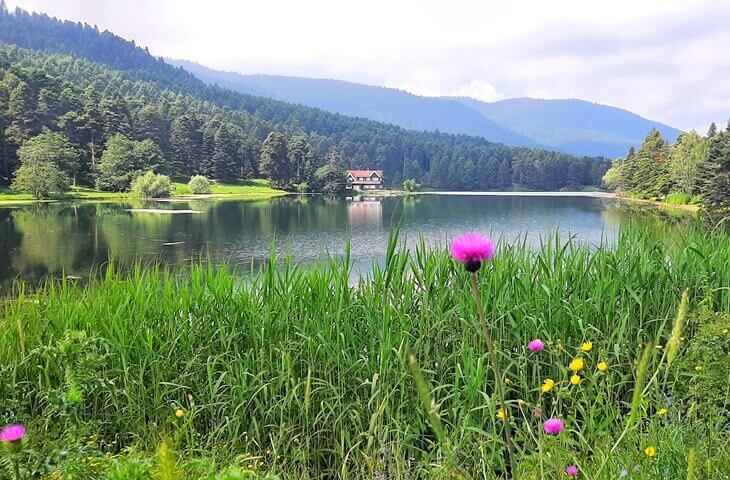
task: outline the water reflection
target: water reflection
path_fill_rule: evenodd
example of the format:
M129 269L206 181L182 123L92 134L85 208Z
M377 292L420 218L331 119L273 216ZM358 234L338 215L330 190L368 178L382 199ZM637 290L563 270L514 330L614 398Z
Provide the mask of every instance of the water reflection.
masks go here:
M338 255L343 253L347 238L351 241L351 254L356 272L368 269L374 261L382 260L391 224L400 222L404 244L413 245L421 235L431 245L444 242L449 236L470 230L483 231L510 240L526 234L528 243L535 244L547 233L557 228L589 243L597 243L615 233L628 214L616 202L604 199L560 197L489 197L428 195L402 198L363 198L353 201L332 200L316 196L290 196L264 200L222 200L96 203L90 202L0 207L0 289L7 289L16 276L34 284L49 276L73 275L84 277L111 257L128 264L135 260L160 262L176 266L200 258L246 266L267 261L273 241L278 252L291 254L301 263L320 261L327 254ZM173 210L187 210L201 213L169 213Z

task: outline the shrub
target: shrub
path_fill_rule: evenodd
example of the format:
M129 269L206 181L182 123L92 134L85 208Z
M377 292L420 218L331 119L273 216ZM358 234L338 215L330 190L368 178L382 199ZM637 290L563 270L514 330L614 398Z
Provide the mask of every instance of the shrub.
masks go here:
M306 193L310 191L310 186L307 182L303 182L297 185L296 186L297 192L302 193Z
M153 198L165 197L169 196L172 189L172 184L170 179L167 175L155 174L151 171L148 172L136 178L132 183L131 189L134 194L144 197Z
M404 180L402 185L403 189L404 190L408 192L414 192L420 189L421 185L417 183L415 179L407 179L405 180Z
M666 203L670 205L685 205L690 203L690 195L683 193L673 193L668 195L666 199Z
M209 180L205 177L201 175L194 175L187 184L193 194L209 194L211 191L211 186Z

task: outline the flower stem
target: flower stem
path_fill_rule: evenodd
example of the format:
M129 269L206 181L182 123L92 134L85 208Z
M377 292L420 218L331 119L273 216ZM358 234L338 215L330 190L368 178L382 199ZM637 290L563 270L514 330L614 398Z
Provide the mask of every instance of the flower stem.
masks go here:
M506 460L508 475L514 479L514 463L510 422L511 417L505 399L504 384L495 350L485 316L481 298L481 293L478 284L478 280L476 272L471 272L471 284L482 329L490 359L495 376L495 384L501 408L505 414L504 425L504 429L507 452L507 456Z
M16 458L13 458L11 461L13 467L15 478L15 480L21 480L20 470L19 467L18 462Z

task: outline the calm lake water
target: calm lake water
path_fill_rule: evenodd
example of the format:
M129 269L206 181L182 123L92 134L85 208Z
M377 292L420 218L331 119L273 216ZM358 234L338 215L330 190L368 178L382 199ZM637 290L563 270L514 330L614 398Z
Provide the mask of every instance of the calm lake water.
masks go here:
M214 262L248 266L268 261L273 241L279 255L290 254L298 261L307 264L322 260L327 254L342 255L349 237L354 272L366 271L375 262L383 259L391 225L401 223L404 241L413 246L421 234L429 245L444 244L448 238L466 231L480 231L510 240L526 234L529 243L537 244L542 236L557 229L593 244L614 236L620 224L629 214L614 200L604 198L521 196L423 195L417 197L372 199L360 201L335 201L316 196L291 196L262 200L189 200L157 202L87 202L0 207L0 289L6 290L17 277L35 285L46 277L76 276L84 278L111 257L124 263L132 260L157 261L171 265L183 265L201 256ZM178 211L174 213L161 213L155 210Z

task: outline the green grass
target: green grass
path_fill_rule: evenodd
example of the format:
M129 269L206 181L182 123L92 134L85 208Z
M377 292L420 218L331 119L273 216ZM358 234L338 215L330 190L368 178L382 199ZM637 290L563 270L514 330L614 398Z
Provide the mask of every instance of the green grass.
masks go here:
M271 188L267 180L263 179L254 179L233 183L212 182L211 194L218 195L270 197L285 194L284 191ZM63 197L69 199L116 199L131 198L132 194L125 192L105 192L86 187L76 186ZM7 187L0 187L0 203L29 203L38 201L30 194L23 194L11 192ZM175 189L173 196L186 195L192 195L187 187L186 183L173 182Z
M665 202L670 205L686 205L690 204L691 196L687 194L679 193L672 193L667 196Z
M5 420L27 422L37 466L47 457L68 469L88 456L98 459L98 472L74 478L102 478L119 465L155 465L154 448L167 438L191 478L215 478L191 473L197 465L233 465L295 479L321 478L366 479L384 471L389 479L436 478L493 478L501 468L502 447L493 380L465 271L441 251L402 251L393 238L384 264L353 287L346 259L305 270L290 265L251 272L197 265L182 273L142 267L125 276L109 268L103 278L83 288L67 280L52 282L31 296L20 286L5 312L0 335L0 400ZM620 470L638 468L631 478L661 478L668 467L672 478L685 478L689 448L696 448L699 478L726 478L729 470L728 437L677 397L671 405L665 399L679 382L692 382L696 371L664 369L663 350L651 349L650 372L657 371L637 405L641 422L629 431L615 452L607 454L623 428L632 394L635 364L644 343L666 344L682 291L689 290L691 318L700 310L730 312L730 247L726 233L655 227L625 229L614 247L591 249L569 239L552 238L536 251L519 243L503 246L480 275L480 288L507 380L507 393L517 434L519 478L563 478L566 463L578 463L585 478L618 479ZM415 354L449 440L439 445L419 399L406 359ZM531 409L540 403L546 416L563 417L568 429L558 437L539 440L546 454L544 476L540 477L535 420ZM580 386L569 386L567 363L580 354L587 363ZM526 351L527 341L540 336L549 346L540 355ZM698 325L692 319L684 332L680 360ZM559 383L554 391L542 396L538 388L547 376ZM588 339L595 345L590 353L581 353L577 347ZM659 454L651 460L642 451L651 444ZM610 365L605 375L596 371L598 360ZM671 411L664 417L655 413L666 406ZM600 477L594 476L605 460L607 465ZM174 416L178 407L186 413L181 420ZM61 462L59 451L72 452Z

